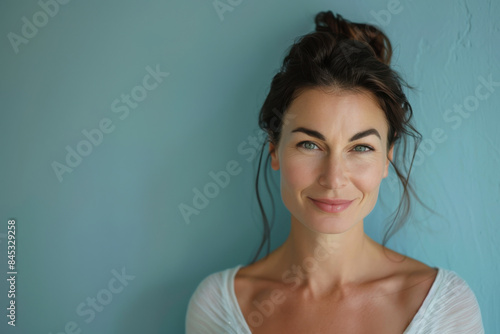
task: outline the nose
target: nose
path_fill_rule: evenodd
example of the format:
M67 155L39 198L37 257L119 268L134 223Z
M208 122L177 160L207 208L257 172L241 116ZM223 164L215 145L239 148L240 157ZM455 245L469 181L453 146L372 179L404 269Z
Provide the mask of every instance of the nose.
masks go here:
M341 154L337 155L332 154L325 158L320 175L319 180L318 179L320 185L328 189L338 189L342 188L347 185L348 180L347 173L347 168L345 158Z

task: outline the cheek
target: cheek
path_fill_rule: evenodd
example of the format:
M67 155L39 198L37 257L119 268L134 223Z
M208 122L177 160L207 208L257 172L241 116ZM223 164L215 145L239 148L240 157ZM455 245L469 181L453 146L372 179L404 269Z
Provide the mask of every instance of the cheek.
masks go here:
M368 193L376 191L377 193L381 182L383 178L384 166L380 161L381 160L374 159L374 161L362 160L364 161L357 161L353 160L349 165L350 174L352 183L361 191L365 193Z
M313 157L295 154L290 154L281 159L281 184L282 190L286 192L299 191L308 187L315 182L317 165L319 162L317 157Z

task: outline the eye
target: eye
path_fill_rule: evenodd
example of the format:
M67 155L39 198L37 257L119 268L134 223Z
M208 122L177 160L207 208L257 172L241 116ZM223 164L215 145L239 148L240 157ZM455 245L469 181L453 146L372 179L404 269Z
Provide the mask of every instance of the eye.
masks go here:
M318 147L317 145L310 141L305 141L298 143L297 146L298 147L304 148L306 150L313 150Z
M357 152L366 152L373 151L373 148L369 147L371 146L362 145L359 145L355 146L353 150Z

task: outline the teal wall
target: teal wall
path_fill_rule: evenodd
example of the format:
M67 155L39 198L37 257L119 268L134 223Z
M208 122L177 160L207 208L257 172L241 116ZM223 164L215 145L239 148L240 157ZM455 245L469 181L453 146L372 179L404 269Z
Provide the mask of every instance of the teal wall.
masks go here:
M414 174L419 194L439 215L418 209L405 229L393 237L387 246L431 265L454 270L468 282L478 298L487 334L500 332L499 248L500 228L500 142L498 133L500 93L500 3L496 1L445 0L309 1L219 0L230 8L219 16L212 1L62 1L56 6L54 0L26 1L3 0L0 5L0 87L1 105L0 132L0 240L2 277L7 277L7 219L16 219L16 328L7 325L7 280L0 282L0 333L18 333L86 333L183 333L187 300L205 275L248 261L259 241L260 221L253 189L256 161L251 143L260 141L256 118L273 76L294 38L312 30L314 13L330 9L351 20L377 23L386 31L394 45L393 66L417 89L410 94L417 126L426 139L417 156ZM367 233L380 242L384 227L382 223L397 195L397 187L388 179L380 190L383 201L365 221ZM273 248L287 237L289 218L276 191L277 220L273 233ZM185 219L179 208L193 205L195 190L207 187L213 198L196 203L200 209ZM210 189L213 174L229 169L228 183Z

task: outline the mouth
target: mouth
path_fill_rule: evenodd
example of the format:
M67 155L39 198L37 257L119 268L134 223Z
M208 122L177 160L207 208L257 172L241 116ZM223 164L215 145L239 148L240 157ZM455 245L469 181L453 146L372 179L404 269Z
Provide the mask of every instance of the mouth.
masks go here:
M321 210L325 212L332 213L338 213L343 211L347 209L354 200L334 199L335 200L329 199L315 199L308 197L312 202L314 204Z

